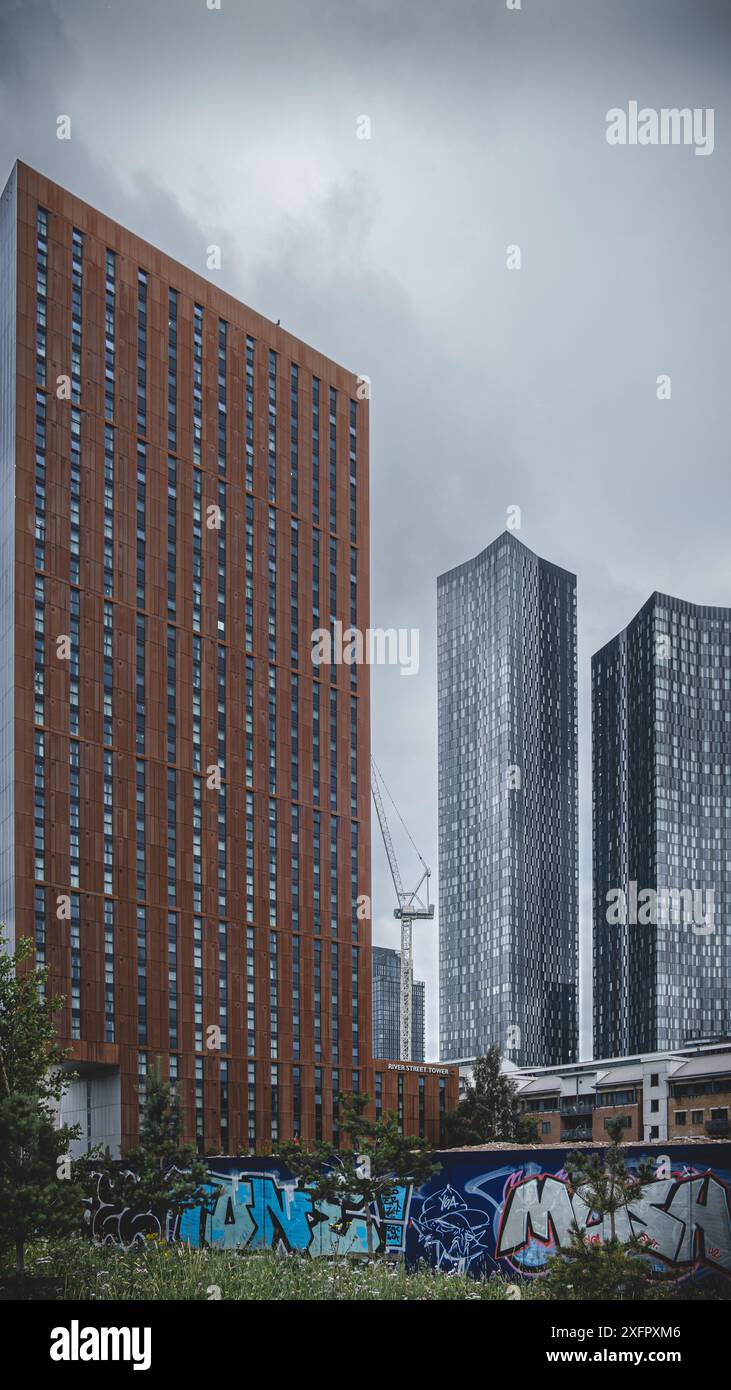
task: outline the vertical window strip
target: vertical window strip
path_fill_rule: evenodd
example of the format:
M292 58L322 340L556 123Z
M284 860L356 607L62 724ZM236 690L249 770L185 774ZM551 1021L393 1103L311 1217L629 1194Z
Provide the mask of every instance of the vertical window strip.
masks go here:
M352 1061L357 1064L360 1060L359 1011L359 950L355 947L351 947L351 1005L352 1027Z
M312 687L312 697L313 701L312 720L313 800L317 806L320 802L320 684L317 680L313 680Z
M277 744L276 740L277 728L277 704L276 667L272 665L268 670L268 781L269 791L272 795L277 792Z
M79 229L74 228L72 232L71 321L71 400L74 405L79 405L81 400L82 331L83 269L83 235Z
M138 1044L144 1046L147 1042L147 930L146 911L143 906L138 905L136 909L136 945Z
M322 1090L323 1080L323 1069L316 1066L315 1071L314 1098L315 1120L315 1139L320 1142L323 1137L323 1094Z
M329 883L330 899L330 923L331 935L337 935L338 929L339 904L338 899L338 817L333 815L330 819Z
M257 1099L256 1082L256 1066L255 1062L249 1062L247 1069L247 1101L248 1143L251 1152L255 1150L257 1137L256 1130L256 1103Z
M279 1004L278 972L279 962L278 937L276 931L270 931L269 936L269 1001L270 1041L270 1057L274 1059L278 1058Z
M357 821L351 821L350 873L351 897L351 922L352 938L355 943L359 941L358 896L358 825Z
M202 769L201 728L202 714L202 639L194 634L192 646L192 729L193 751L193 770L199 773Z
M227 491L225 483L219 483L218 490L218 517L219 521L218 534L218 569L217 592L217 630L220 635L225 635L226 619L226 511Z
M313 924L315 932L319 934L321 930L321 814L317 811L313 811Z
M254 627L254 506L252 498L247 497L245 515L245 646L247 651L252 651L254 643L253 633Z
M104 492L103 541L103 586L105 598L112 598L114 591L114 466L115 432L113 426L105 424L104 435Z
M300 1029L301 1017L300 1013L301 967L301 943L300 936L295 933L292 937L292 1035L293 1057L297 1061L300 1056L300 1044L301 1038Z
M114 925L114 901L105 898L104 905L104 1016L105 1041L109 1043L115 1042L115 948Z
M194 774L193 779L193 907L196 912L202 912L202 778Z
M115 337L116 293L116 254L107 248L105 255L105 370L104 393L104 416L106 421L114 421L115 389L115 356L116 350Z
M268 515L268 657L271 662L275 662L277 657L276 638L276 589L277 561L276 526L276 511L270 507Z
M245 797L245 842L246 864L246 916L247 922L252 923L254 915L254 800L253 793L247 791Z
M80 516L81 494L81 412L72 408L71 415L70 460L69 486L70 490L70 533L69 546L70 550L69 577L71 585L78 585L80 580Z
M167 629L167 653L166 695L167 763L172 764L177 762L176 751L177 719L177 629L170 624Z
M322 942L316 939L313 944L313 1013L314 1035L314 1058L319 1061L322 1057Z
M295 668L299 666L299 530L299 522L292 518L290 528L290 663Z
M336 1063L339 1061L339 953L337 943L333 942L330 949L331 961L331 972L330 991L331 995L330 1026L331 1060Z
M205 1100L204 1087L203 1057L196 1057L194 1064L195 1116L195 1126L196 1146L199 1153L203 1152L205 1146L204 1109Z
M137 758L136 763L136 895L139 900L144 900L146 896L146 839L145 835L146 793L146 766L144 760Z
M292 512L296 514L299 510L298 463L299 411L299 368L296 364L292 364L290 370L290 507Z
M193 543L192 566L193 603L192 608L192 625L195 632L201 632L202 576L202 477L200 469L193 468Z
M146 495L147 465L146 446L138 441L137 448L136 503L136 607L142 610L145 606L146 532Z
M113 744L113 699L114 677L113 655L114 639L113 629L114 619L114 605L105 599L103 606L103 740L106 751Z
M137 435L144 437L147 433L147 306L148 286L147 273L139 268L138 273L137 308L137 374L136 397L136 419Z
M333 1124L333 1145L337 1150L340 1146L340 1074L339 1070L333 1069L332 1074L332 1102Z
M276 502L276 460L277 438L277 353L270 349L268 357L268 498L270 503Z
M45 889L37 884L34 889L34 929L35 963L37 969L43 969L46 964L46 940ZM41 997L45 999L46 995L45 986L41 985L39 990Z
M36 880L45 880L45 734L37 728L34 732L34 875Z
M245 778L247 786L253 786L254 738L254 663L253 658L247 656L245 664Z
M46 387L47 333L48 262L48 212L39 205L36 215L36 386Z
M35 555L34 560L36 570L44 570L46 566L46 484L46 398L43 391L37 391L35 399Z
M103 751L103 889L105 894L112 894L114 890L113 877L113 855L114 837L113 814L113 752L106 747Z
M193 943L194 968L193 972L194 998L194 1042L196 1052L203 1052L203 926L201 917L195 915L194 920Z
M246 955L247 977L246 993L247 1011L247 1053L249 1057L254 1056L256 1050L255 1043L255 961L254 928L249 925L246 930Z
M253 491L254 453L254 392L255 340L247 335L245 349L246 356L245 377L245 450L246 454L245 469L245 489L249 492Z
M299 800L300 791L299 786L299 677L293 674L291 678L290 707L290 748L291 784L290 791L293 801Z
M227 426L227 323L221 319L218 325L218 465L220 474L226 472Z
M176 560L177 538L177 464L173 458L168 458L167 503L167 614L169 619L176 619Z
M301 1114L302 1104L301 1081L301 1068L295 1065L292 1069L292 1092L293 1114L293 1137L298 1141L301 1137Z
M357 537L357 407L355 401L350 400L349 405L349 538L352 545L356 545Z
M320 524L320 380L313 376L312 387L312 435L311 442L312 464L312 519L315 526Z
M168 996L168 1041L170 1049L177 1049L179 1044L178 1035L178 912L168 912L167 919L167 974Z
M42 575L36 575L34 582L34 721L37 726L45 723L45 581Z
M178 296L177 292L171 288L168 293L168 365L167 414L168 426L167 431L168 449L177 452L177 340Z
M146 694L146 618L138 612L135 621L135 641L136 645L135 670L135 738L136 750L139 754L143 754L145 750Z
M75 888L80 887L80 745L76 738L69 740L69 864L70 885Z
M70 938L71 946L71 1037L75 1040L81 1039L82 1033L81 982L80 906L80 895L76 893L71 893L71 904Z
M271 1068L271 1137L273 1143L279 1140L279 1069L278 1065L272 1063Z
M329 529L331 533L335 533L337 529L337 497L336 493L337 477L337 428L336 424L337 392L332 386L329 390Z
M277 916L277 804L275 799L270 799L268 803L268 842L269 924L275 927Z
M338 692L331 688L329 701L329 793L330 807L333 811L337 809L337 774L338 770L337 763L338 741ZM333 664L333 670L337 669Z
M203 339L203 308L195 303L194 308L193 339L193 462L196 467L200 467L201 461L202 435Z
M173 908L177 906L177 774L173 768L168 768L167 775L167 898L169 907Z

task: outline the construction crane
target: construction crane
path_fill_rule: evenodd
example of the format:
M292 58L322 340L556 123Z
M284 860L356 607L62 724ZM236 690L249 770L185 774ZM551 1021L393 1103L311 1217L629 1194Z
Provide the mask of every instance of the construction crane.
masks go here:
M379 824L388 860L397 900L394 915L401 923L400 994L400 1060L412 1061L413 1009L412 999L413 987L412 927L414 920L434 919L434 905L429 903L429 888L430 870L419 852L374 761L371 757L371 788ZM386 791L417 855L423 870L415 889L410 892L404 890L381 793L381 784Z

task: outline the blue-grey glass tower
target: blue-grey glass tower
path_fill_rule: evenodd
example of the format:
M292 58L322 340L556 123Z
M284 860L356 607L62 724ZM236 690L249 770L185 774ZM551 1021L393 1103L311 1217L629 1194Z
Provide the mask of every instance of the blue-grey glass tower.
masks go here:
M382 1059L398 1059L400 1051L400 986L401 954L395 949L373 946L372 954L373 1056ZM425 1059L425 986L423 981L413 980L412 988L412 1061L422 1063Z
M440 1055L444 1060L475 1056L494 1043L518 1065L551 1065L576 1059L578 1027L578 890L576 576L538 557L507 531L477 556L438 578Z
M692 1038L726 1035L731 1031L731 862L731 609L696 605L655 592L627 627L592 658L594 1002L594 1054L598 1057L675 1048ZM654 908L647 889L656 895Z

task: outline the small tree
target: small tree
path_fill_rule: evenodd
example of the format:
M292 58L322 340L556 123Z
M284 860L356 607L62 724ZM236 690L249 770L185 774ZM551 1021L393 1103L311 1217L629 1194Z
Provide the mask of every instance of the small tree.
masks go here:
M493 1044L474 1064L473 1078L457 1108L446 1115L444 1123L444 1147L453 1147L501 1141L514 1142L532 1142L538 1139L536 1121L520 1114L516 1082L501 1070L502 1055L498 1046Z
M667 1285L653 1269L649 1260L640 1258L647 1250L640 1238L633 1233L630 1218L630 1206L640 1200L654 1176L651 1160L642 1160L632 1172L628 1169L621 1146L626 1117L619 1116L607 1121L607 1130L611 1143L603 1156L576 1150L566 1154L566 1164L571 1194L579 1199L593 1216L599 1218L593 1236L591 1227L583 1228L574 1221L570 1246L549 1259L547 1275L539 1281L538 1293L545 1298L595 1300L648 1300L664 1296ZM619 1219L623 1230L617 1232ZM604 1238L607 1226L610 1234Z
M47 998L49 969L28 969L25 964L35 954L31 937L20 937L14 955L7 951L5 938L0 927L0 1097L15 1094L34 1095L45 1101L58 1100L62 1095L66 1082L59 1068L69 1053L58 1049L54 1016L64 1004L62 996Z
M338 1234L343 1234L356 1212L365 1220L368 1256L385 1252L385 1239L379 1232L378 1251L375 1250L374 1229L382 1224L380 1219L385 1204L394 1197L400 1187L419 1186L441 1167L440 1163L434 1161L433 1149L427 1140L399 1134L396 1116L390 1113L379 1120L372 1120L364 1114L370 1102L369 1094L358 1092L341 1096L341 1129L348 1145L340 1151L330 1143L317 1142L307 1151L294 1141L278 1144L273 1154L299 1182L311 1192L313 1203L323 1202L341 1207L341 1216L335 1227Z
M50 1238L67 1235L81 1227L83 1187L78 1180L79 1168L69 1157L69 1145L80 1136L78 1126L57 1128L51 1115L31 1097L20 1093L0 1099L0 1224L4 1244L14 1246L16 1278L20 1281L24 1279L26 1245L36 1236Z
M161 1233L165 1232L166 1219L169 1212L176 1216L189 1209L203 1205L214 1197L207 1164L198 1157L192 1145L181 1141L181 1128L178 1102L171 1087L162 1077L159 1062L147 1076L141 1119L139 1144L125 1155L121 1164L106 1162L107 1175L120 1201L134 1211L149 1212L159 1220Z
M61 1236L80 1226L83 1189L78 1182L79 1168L69 1160L69 1145L79 1137L79 1127L57 1127L53 1104L61 1098L66 1081L59 1068L67 1054L57 1048L53 1018L64 1000L47 997L48 969L26 969L34 947L30 937L20 938L14 955L7 952L0 934L0 1244L14 1249L16 1276L20 1281L24 1276L26 1245L35 1236Z

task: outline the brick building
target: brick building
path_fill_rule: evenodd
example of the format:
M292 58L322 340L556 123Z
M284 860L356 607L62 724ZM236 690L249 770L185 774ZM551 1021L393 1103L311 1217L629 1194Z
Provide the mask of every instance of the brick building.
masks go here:
M356 377L19 162L3 193L0 214L0 488L1 629L0 916L10 936L29 935L65 1003L58 1027L80 1073L64 1105L89 1140L129 1146L137 1134L139 1089L157 1058L178 1087L186 1132L203 1149L265 1151L273 1139L338 1136L338 1095L359 1087L437 1140L441 1112L456 1102L456 1071L374 1071L371 1047L371 938L358 898L370 895L369 668L312 665L310 633L337 620L365 631L369 614L368 406Z
M548 1143L607 1142L607 1120L625 1116L624 1142L692 1139L724 1139L731 1135L731 1052L728 1039L689 1042L679 1050L573 1064L569 1067L511 1071L517 1086L520 1111L536 1121L539 1141ZM470 1063L463 1065L464 1080L470 1076Z

